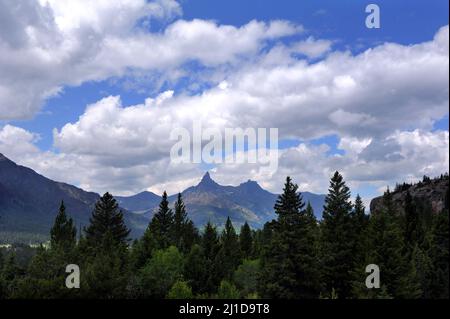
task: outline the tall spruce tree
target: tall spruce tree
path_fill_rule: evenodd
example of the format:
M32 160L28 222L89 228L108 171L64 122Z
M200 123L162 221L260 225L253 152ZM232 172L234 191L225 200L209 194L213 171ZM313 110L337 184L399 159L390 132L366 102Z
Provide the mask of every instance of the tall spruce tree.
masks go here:
M85 269L84 274L81 278L81 286L80 293L83 297L92 298L122 298L126 296L126 289L129 277L128 248L128 238L130 231L125 224L122 211L119 209L118 204L111 194L105 193L96 204L90 221L90 225L85 229L86 236L80 240L79 247L82 257L82 262L81 267Z
M95 206L95 208L90 219L90 224L86 230L85 228L86 238L90 245L93 246L103 245L104 241L112 241L116 244L127 244L128 238L130 231L125 224L123 214L119 208L117 202L111 194L107 192L99 199ZM111 238L105 238L109 232Z
M316 249L316 231L317 223L311 211L305 211L302 197L298 190L298 186L292 182L291 178L287 177L283 192L279 197L275 205L275 211L278 217L276 221L270 222L271 233L269 242L263 251L261 262L262 271L259 282L260 292L263 298L301 299L306 298L318 298L320 290L320 283L319 262Z
M72 218L68 218L66 214L66 209L63 201L61 204L53 226L50 232L50 243L52 249L61 249L65 252L69 252L75 247L76 243L76 229L73 222Z
M174 231L174 215L172 209L169 208L168 194L164 191L159 207L158 211L153 217L148 227L147 231L151 237L152 237L157 249L165 249L174 244L175 244ZM181 209L179 213L182 213Z
M328 195L326 196L323 214L322 229L322 245L323 277L326 287L326 294L330 294L333 289L339 298L347 298L351 297L352 283L353 278L352 273L355 264L353 252L354 245L354 240L351 215L353 207L350 198L351 194L341 174L337 170L331 179Z
M243 259L244 258L249 258L252 256L253 250L253 238L251 229L248 223L246 221L245 223L241 228L239 238L240 247Z
M405 214L404 218L405 220L404 238L407 251L410 255L414 249L415 245L420 245L424 239L424 234L421 223L419 212L409 191L407 191L405 198L405 204L404 208Z
M216 256L220 247L218 235L216 227L212 223L208 222L205 227L201 241L201 245L205 259L206 270L208 268L209 272L204 289L206 293L211 293L215 292L219 284L222 279L217 276L218 271L216 271L215 266L216 266L215 261Z
M179 193L176 201L174 207L174 223L173 227L174 239L174 243L180 251L183 245L184 237L185 226L188 221L188 219L185 206L183 202L181 193Z
M174 243L180 251L184 253L188 253L194 243L198 238L198 232L193 223L188 217L181 193L179 193L174 208L174 222L173 229Z
M358 193L355 199L354 209L351 214L351 221L353 229L353 239L352 241L354 245L353 251L354 255L354 267L360 267L364 266L365 261L368 242L367 241L367 230L369 218L365 213L365 207L363 203L362 199Z
M239 240L233 225L230 218L228 217L225 224L225 227L220 238L220 248L216 256L215 261L215 265L216 277L229 280L231 279L234 272L241 260L239 245Z

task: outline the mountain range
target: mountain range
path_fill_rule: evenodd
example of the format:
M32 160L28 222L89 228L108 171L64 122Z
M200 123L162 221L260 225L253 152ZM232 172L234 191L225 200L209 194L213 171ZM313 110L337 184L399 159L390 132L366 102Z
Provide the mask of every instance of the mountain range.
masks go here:
M276 217L273 208L278 195L263 189L257 182L249 180L237 186L226 186L220 185L213 180L208 172L203 177L198 185L188 188L181 193L190 217L196 225L204 225L209 221L220 226L224 224L229 215L236 227L239 226L247 221L253 228L261 228L266 222L271 220ZM130 197L116 197L122 207L132 212L146 217L150 219L157 209L161 198L156 194L149 192L144 192ZM305 202L310 202L318 218L321 218L325 195L319 195L307 192L301 193ZM169 197L169 202L173 204L175 202L177 195L173 195Z
M80 229L87 225L96 201L100 198L99 194L85 191L77 187L64 183L56 182L41 175L29 168L18 165L0 153L0 243L6 241L29 241L44 240L48 237L49 231L56 215L61 201L65 203L67 211ZM264 190L256 181L248 181L237 186L223 186L213 181L209 173L206 173L199 184L188 188L182 192L183 197L189 216L199 228L209 221L221 227L229 215L237 228L247 220L252 227L259 228L275 217L273 207L278 195ZM143 233L159 204L161 197L151 192L143 192L136 195L127 197L116 196L123 213L127 224L132 230L132 237L138 237ZM305 202L310 202L316 214L320 219L325 196L306 192L302 194ZM168 198L172 205L176 198L175 194Z

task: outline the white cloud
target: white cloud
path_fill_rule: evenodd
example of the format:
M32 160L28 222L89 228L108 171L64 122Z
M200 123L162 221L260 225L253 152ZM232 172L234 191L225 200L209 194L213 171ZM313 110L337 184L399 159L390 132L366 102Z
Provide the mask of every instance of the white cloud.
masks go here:
M309 37L305 40L297 43L292 48L294 52L306 55L309 58L317 58L323 55L331 50L332 45L332 41L320 39L317 40L313 37Z
M25 130L24 129L9 125L5 125L0 131L0 151L6 154L15 158L18 158L23 155L30 154L35 154L39 152L39 150L34 144L39 138L39 136Z
M187 62L196 61L207 66L215 66L234 62L245 56L258 53L266 41L301 32L301 27L285 21L275 21L268 23L253 21L240 27L221 25L211 21L197 20L190 21L178 20L167 26L162 32L150 32L148 27L152 19L170 19L180 14L181 9L177 2L172 0L160 0L149 2L145 0L58 1L54 0L22 0L14 1L0 0L0 26L3 31L0 36L0 119L5 120L31 117L39 110L45 99L57 93L65 86L77 86L87 81L98 80L124 76L128 73L143 70L155 72L161 77L173 78L175 74L181 74L177 69Z

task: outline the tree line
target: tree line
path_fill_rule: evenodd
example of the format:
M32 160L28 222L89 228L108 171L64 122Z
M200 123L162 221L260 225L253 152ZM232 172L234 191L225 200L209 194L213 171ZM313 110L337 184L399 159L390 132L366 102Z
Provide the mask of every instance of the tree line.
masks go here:
M321 222L316 219L310 203L305 203L297 185L288 177L274 208L277 218L258 230L252 230L246 222L237 233L229 217L221 231L210 222L200 232L189 218L180 193L172 209L165 193L142 238L130 243L129 232L118 204L111 194L105 193L96 204L88 226L77 236L77 229L62 203L50 233L50 243L48 247L41 246L27 267L19 267L13 252L4 256L0 253L0 298L168 298L179 299L202 298L237 299L275 298L292 299L337 298L448 298L449 270L448 261L449 253L448 188L443 210L430 216L423 213L424 205L419 203L407 192L403 214L399 214L388 189L383 196L383 209L372 215L367 215L360 195L351 203L351 193L341 174L337 171L331 179ZM79 265L81 282L80 289L68 289L65 284L67 263ZM380 267L381 285L379 289L368 289L365 284L366 274L365 269L371 263Z

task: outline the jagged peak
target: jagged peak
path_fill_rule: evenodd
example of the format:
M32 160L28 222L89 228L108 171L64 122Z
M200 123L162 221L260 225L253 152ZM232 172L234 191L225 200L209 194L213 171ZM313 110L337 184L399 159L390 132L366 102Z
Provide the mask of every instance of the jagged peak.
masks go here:
M218 185L211 177L209 172L207 171L202 178L198 186L214 186Z

